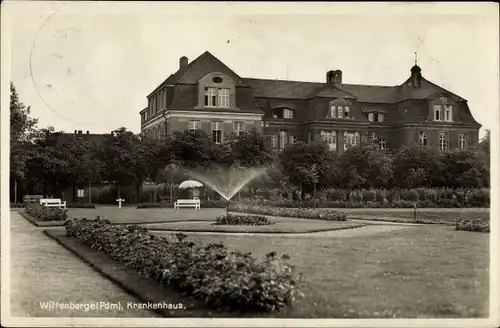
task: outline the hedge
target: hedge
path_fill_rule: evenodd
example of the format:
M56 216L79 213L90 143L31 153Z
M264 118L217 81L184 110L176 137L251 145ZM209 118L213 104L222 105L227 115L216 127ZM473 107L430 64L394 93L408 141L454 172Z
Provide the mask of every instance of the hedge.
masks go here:
M319 209L292 208L267 207L256 205L251 205L236 203L237 204L232 203L229 208L233 211L256 214L275 216L284 217L290 217L303 218L323 220L330 221L347 221L347 215L344 213L338 212L332 212L330 213L322 211Z
M469 219L459 219L461 220L456 221L456 230L468 231L483 232L490 232L490 225L489 220Z
M228 214L230 215L225 215L217 217L216 222L212 225L253 225L251 226L269 225L274 224L274 222L269 220L266 216L244 215L238 215Z
M66 235L74 237L91 248L104 252L112 258L127 265L146 277L153 277L163 284L170 285L183 293L205 301L206 306L222 311L266 312L279 310L292 305L297 295L301 295L296 287L299 276L287 262L288 256L278 258L274 252L267 254L263 261L258 261L249 254L230 250L222 243L205 245L186 240L187 234L176 234L175 238L158 237L149 233L146 229L136 225L114 226L107 220L74 219L66 222Z
M40 220L45 221L62 221L68 219L67 211L62 209L51 207L47 207L37 204L32 203L27 205L25 209L28 214Z

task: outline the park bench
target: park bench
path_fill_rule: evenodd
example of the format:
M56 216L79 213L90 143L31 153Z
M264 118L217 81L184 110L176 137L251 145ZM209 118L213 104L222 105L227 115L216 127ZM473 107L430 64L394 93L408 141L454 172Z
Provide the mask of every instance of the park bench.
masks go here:
M58 198L53 198L55 199L40 199L40 204L46 207L55 207L62 208L66 209L66 201L62 201L62 200Z
M201 208L201 203L199 199L178 199L174 204L174 209L177 209L181 207L193 207L198 210Z
M25 195L23 198L23 202L26 203L38 203L39 201L39 200L43 199L43 195Z

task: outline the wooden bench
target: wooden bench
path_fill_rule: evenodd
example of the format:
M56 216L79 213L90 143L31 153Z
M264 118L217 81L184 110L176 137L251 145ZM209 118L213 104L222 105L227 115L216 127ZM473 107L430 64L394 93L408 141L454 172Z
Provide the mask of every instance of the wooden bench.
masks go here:
M66 209L66 201L62 201L62 200L58 198L53 198L55 199L40 199L40 204L46 207L55 207L62 208Z
M193 207L197 210L199 210L201 207L201 203L199 199L178 199L174 204L174 209L177 209L181 207Z
M25 195L23 198L23 202L26 203L39 203L39 200L43 199L43 195Z

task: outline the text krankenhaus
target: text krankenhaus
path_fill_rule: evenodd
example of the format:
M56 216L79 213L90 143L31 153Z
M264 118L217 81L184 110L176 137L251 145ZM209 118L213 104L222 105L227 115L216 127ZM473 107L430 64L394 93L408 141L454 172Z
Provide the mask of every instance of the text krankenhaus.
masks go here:
M181 303L173 304L164 302L158 303L146 302L148 303L125 302L123 305L122 302L102 302L80 303L75 303L71 302L63 303L50 301L48 302L40 302L40 307L45 310L83 310L86 312L92 311L107 310L111 309L113 310L136 309L143 309L147 310L164 309L179 310L184 309L184 305Z

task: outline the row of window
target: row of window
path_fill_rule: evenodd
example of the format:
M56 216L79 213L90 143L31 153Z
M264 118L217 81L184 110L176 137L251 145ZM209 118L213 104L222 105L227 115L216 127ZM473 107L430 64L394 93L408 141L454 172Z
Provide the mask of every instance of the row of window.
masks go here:
M350 111L349 110L349 106L342 106L336 105L332 102L330 103L329 116L331 118L349 118Z
M336 151L337 149L337 131L325 131L323 130L320 132L321 140L329 144L330 149ZM360 132L356 132L344 131L344 151L349 146L354 146L360 144ZM377 141L380 149L387 149L387 142L385 138L379 138L378 134L372 132L371 139Z
M223 139L223 121L213 121L211 124L212 135L214 143L222 143ZM245 131L245 126L244 122L233 122L233 132L238 136ZM201 122L198 120L190 120L188 123L188 131L195 131L201 129Z
M230 89L226 88L222 88L206 87L205 92L204 102L206 107L230 108Z
M160 124L148 129L144 131L145 136L151 138L158 139L163 135L165 134L165 123L160 123Z
M144 121L148 120L149 117L153 117L154 116L160 111L166 108L166 89L164 89L159 91L153 95L149 98L148 109L145 113Z
M439 149L443 151L445 151L449 149L449 136L448 132L440 132L439 137ZM467 147L468 142L467 133L462 133L458 134L458 148L461 149L466 149ZM425 131L421 131L419 135L419 142L420 146L424 147L428 145L428 133Z
M298 138L294 135L290 135L287 130L283 129L281 129L278 136L274 135L275 136L271 136L271 141L273 149L274 148L284 149L287 143L288 144L292 144L296 142L297 142Z
M437 121L442 121L451 122L453 121L452 116L452 109L453 111L452 105L444 104L446 105L436 104L434 106L434 120Z

